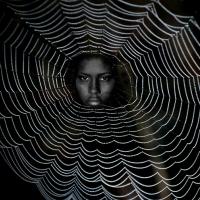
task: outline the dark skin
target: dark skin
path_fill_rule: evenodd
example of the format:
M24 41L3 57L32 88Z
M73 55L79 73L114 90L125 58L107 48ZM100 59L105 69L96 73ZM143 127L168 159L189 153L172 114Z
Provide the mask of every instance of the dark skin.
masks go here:
M76 89L79 97L82 103L87 106L98 106L106 104L106 103L110 97L113 90L114 89L115 81L111 68L109 65L104 63L102 59L97 57L98 58L91 58L85 59L81 62L77 72L76 79Z

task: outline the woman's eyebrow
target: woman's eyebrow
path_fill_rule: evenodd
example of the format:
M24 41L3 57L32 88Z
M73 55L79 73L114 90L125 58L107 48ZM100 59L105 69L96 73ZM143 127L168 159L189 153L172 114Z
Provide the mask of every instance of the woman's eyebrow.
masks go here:
M79 75L82 75L89 76L91 75L83 72L80 72Z

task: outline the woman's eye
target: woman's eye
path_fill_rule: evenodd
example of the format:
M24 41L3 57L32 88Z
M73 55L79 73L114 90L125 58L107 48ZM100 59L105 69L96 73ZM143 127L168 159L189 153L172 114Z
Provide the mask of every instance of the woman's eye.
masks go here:
M108 75L100 77L100 81L110 81L112 77L111 75Z
M89 77L88 76L80 75L79 78L81 81L88 81L89 79Z

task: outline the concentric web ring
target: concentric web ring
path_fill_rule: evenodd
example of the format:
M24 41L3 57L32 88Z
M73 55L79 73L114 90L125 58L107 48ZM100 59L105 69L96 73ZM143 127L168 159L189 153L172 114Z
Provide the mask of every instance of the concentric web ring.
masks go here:
M0 99L1 103L0 116L0 138L1 154L7 163L22 179L36 184L41 192L45 199L188 199L199 199L200 170L199 165L199 148L200 86L199 27L192 17L179 16L172 13L168 10L157 0L136 2L127 0L94 1L90 0L36 0L32 1L18 0L1 1L0 6L1 10L0 21L0 55ZM125 70L128 76L130 90L125 88L124 92L129 93L130 99L124 104L114 107L93 109L82 106L73 99L67 81L70 77L69 70L71 61L78 55L84 52L97 52L118 58L120 62L120 68Z

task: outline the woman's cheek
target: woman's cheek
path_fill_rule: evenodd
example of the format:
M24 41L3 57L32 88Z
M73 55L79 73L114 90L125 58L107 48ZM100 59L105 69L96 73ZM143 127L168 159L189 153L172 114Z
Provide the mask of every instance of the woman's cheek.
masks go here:
M102 84L101 88L103 89L101 90L107 93L111 92L109 93L111 93L114 88L114 83L116 82L113 81L111 82L107 82L109 83L105 82L107 83Z
M84 83L80 83L82 84L77 84L77 91L80 98L83 102L88 98L88 84Z

